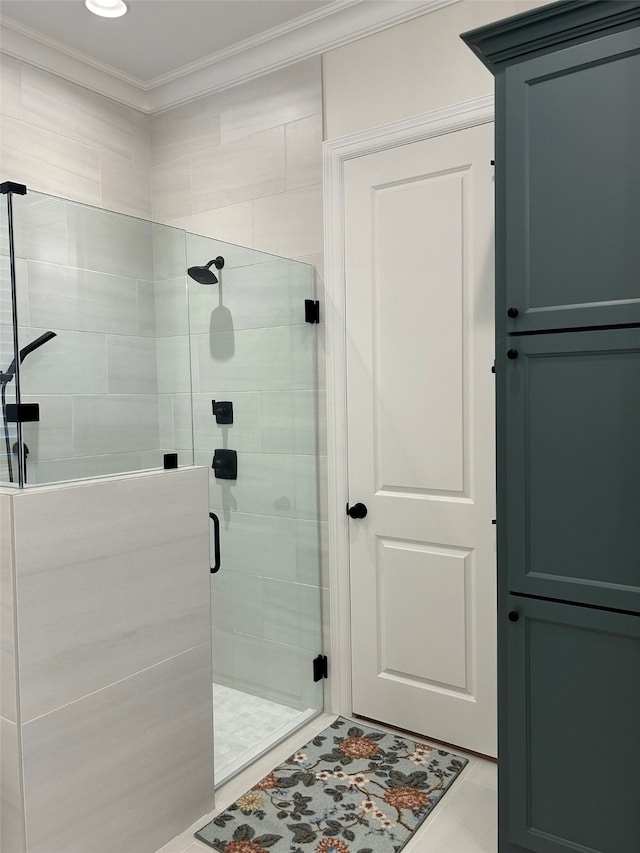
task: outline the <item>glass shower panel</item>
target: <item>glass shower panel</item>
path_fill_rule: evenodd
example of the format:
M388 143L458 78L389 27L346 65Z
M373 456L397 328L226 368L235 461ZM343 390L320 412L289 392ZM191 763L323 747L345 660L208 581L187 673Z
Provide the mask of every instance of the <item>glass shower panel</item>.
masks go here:
M316 397L315 326L305 322L305 300L314 296L314 269L308 265L190 234L186 235L188 266L204 266L220 257L225 266L210 265L219 283L203 285L190 278L188 284L194 383L194 423L196 463L209 466L211 508L220 518L221 569L212 578L214 716L218 745L226 741L225 723L233 724L234 738L238 743L238 715L262 701L264 727L255 736L263 739L300 723L322 707L322 682L313 681L313 660L322 650ZM239 759L230 752L217 758L216 777L218 782ZM226 477L226 467L236 454L237 476ZM226 423L230 406L233 410L233 423Z
M165 450L175 450L174 407L166 395L173 391L175 378L182 370L180 390L190 388L189 361L171 358L171 348L165 345L166 313L170 310L175 333L188 341L188 319L185 276L186 258L184 231L30 191L15 204L15 245L19 266L19 291L24 309L20 311L20 343L21 347L49 332L55 334L25 359L22 368L22 400L40 404L40 422L23 425L28 484L40 484L130 472L161 467ZM193 464L191 439L182 448L181 463Z
M19 381L19 358L17 366L15 359L17 341L14 331L9 235L9 205L15 203L15 199L8 194L0 196L0 383L2 430L0 438L0 486L18 487L20 479L19 475L20 465L18 450L18 432L16 423L9 421L8 416L10 409L16 403L17 373Z

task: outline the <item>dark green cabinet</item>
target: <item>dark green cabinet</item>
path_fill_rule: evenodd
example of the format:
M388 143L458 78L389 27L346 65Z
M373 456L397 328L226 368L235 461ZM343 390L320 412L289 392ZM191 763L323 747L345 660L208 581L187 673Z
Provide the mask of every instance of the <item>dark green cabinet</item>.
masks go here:
M636 734L640 717L640 618L598 609L512 596L508 600L509 613L519 616L516 622L508 620L508 669L509 687L506 711L509 719L505 758L509 817L507 838L501 838L501 849L535 851L539 853L571 853L591 851L602 853L637 853L640 848L640 809L638 805L638 776L640 765L640 737Z
M495 76L497 545L498 563L498 671L499 853L640 853L640 2L636 0L563 0L464 34L463 39Z
M504 456L504 490L508 498L499 522L504 534L502 559L509 591L557 599L640 612L640 328L515 336L508 341L508 351L517 358L505 359L503 369L505 408L501 440Z
M506 220L506 306L519 310L516 319L505 316L508 332L597 326L640 321L640 169L637 164L640 145L640 30L619 33L509 66L505 71L505 153L504 168Z

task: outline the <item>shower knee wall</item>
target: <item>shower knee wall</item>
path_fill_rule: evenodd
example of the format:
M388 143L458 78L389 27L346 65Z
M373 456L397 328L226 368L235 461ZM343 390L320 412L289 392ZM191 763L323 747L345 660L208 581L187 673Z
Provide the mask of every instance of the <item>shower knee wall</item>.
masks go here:
M157 849L213 807L213 773L207 471L187 468L0 494L2 622L2 704L0 710L2 742L2 847L15 853L39 853L81 849L89 836L96 853L112 853L115 846L129 853Z

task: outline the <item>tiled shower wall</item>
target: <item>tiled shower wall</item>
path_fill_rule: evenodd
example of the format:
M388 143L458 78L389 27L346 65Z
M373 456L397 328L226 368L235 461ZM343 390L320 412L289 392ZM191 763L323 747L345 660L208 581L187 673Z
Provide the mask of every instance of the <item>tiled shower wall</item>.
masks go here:
M212 508L222 516L223 570L212 580L215 680L281 702L306 707L315 700L305 691L305 672L311 685L311 647L317 634L318 598L323 597L325 623L328 619L327 571L318 572L318 540L324 558L327 538L326 447L323 427L317 435L313 421L325 425L324 391L316 398L308 348L315 330L303 322L304 274L280 262L222 272L224 301L233 319L235 347L231 359L216 362L209 349L209 314L200 303L193 314L196 461L210 465L213 448L225 446L238 450L238 483L211 479ZM311 263L322 275L322 102L320 58L315 58L151 117L152 209L154 219L200 234ZM211 399L219 395L234 402L237 423L227 429L216 428L210 413ZM188 264L203 264L215 256L204 241L200 250L192 241ZM281 310L298 287L300 297L299 314ZM215 293L189 285L199 302L216 298ZM317 328L322 369L324 323ZM320 369L319 383L324 390L324 372Z
M37 425L25 425L24 434L29 451L28 478L33 483L134 470L156 464L159 454L151 226L142 222L30 195L15 200L20 339L21 346L51 328L59 335L24 361L22 375L24 399L41 403L41 422ZM150 118L90 91L2 55L1 64L0 180L20 181L33 190L143 218L150 218ZM8 320L10 311L8 265L3 256L1 286L2 322ZM8 334L3 333L2 364L10 362Z
M54 76L2 56L2 111L0 179L21 181L36 190L133 215L165 222L197 233L305 261L322 273L322 101L319 57L149 118ZM39 478L80 477L157 464L161 450L191 447L188 376L189 350L186 329L175 332L185 301L181 249L153 238L153 256L141 270L136 254L129 258L126 240L98 266L92 261L100 228L89 217L82 227L94 249L79 256L60 222L42 222L52 254L21 260L19 273L28 286L20 311L36 337L44 328L68 329L29 358L24 371L50 371L31 389L41 403L43 420L31 439L40 458ZM279 701L306 701L286 676L299 656L300 631L294 624L313 597L323 596L325 623L328 619L327 566L319 580L312 543L318 534L326 555L326 453L323 427L318 434L320 494L306 495L303 510L288 510L265 490L265 484L279 488L292 507L303 504L286 490L314 489L313 451L306 445L314 414L311 376L305 384L278 389L260 381L226 388L246 422L244 480L238 484L233 526L226 529L227 563L238 583L218 593L229 613L215 625L215 659L220 678ZM239 346L230 375L245 377L268 362L284 331L279 327L242 330L261 344L253 359L245 363ZM208 399L220 390L217 376L203 374L196 397L196 444L203 452L212 429L203 412ZM324 323L315 328L319 350L318 422L324 427ZM256 591L250 610L273 608L266 622L242 616L248 587ZM89 417L99 423L108 453L92 453L98 437L88 428ZM91 303L97 287L110 304ZM311 500L316 501L321 524L312 521ZM149 421L154 403L158 407L155 432ZM277 628L278 618L293 627L287 632ZM230 612L240 614L232 630L228 618ZM275 695L268 686L278 680Z
M2 55L0 68L1 74L0 107L2 119L0 146L0 179L21 182L34 190L144 218L151 218L149 162L150 154L149 117L67 81Z

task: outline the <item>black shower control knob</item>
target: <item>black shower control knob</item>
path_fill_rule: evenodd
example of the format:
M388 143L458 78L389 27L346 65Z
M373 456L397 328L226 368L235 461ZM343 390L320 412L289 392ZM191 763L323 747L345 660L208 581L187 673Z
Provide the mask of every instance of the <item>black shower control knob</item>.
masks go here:
M509 307L507 311L507 316L510 318L514 319L518 317L519 315L519 311L517 307Z
M513 610L508 613L508 619L512 622L516 622L519 620L520 616L519 612L517 610Z
M350 507L347 507L347 512L350 517L354 519L361 519L366 516L368 511L366 506L362 503L359 502Z
M518 358L518 350L514 349L509 349L507 352L507 357L512 360L513 360Z

